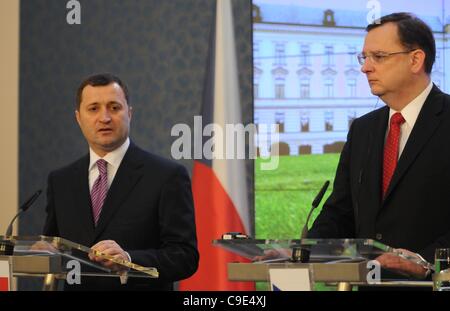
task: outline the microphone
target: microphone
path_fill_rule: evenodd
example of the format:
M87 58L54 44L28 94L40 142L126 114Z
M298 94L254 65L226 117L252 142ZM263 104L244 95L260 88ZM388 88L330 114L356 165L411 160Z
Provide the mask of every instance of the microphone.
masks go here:
M12 235L13 225L14 222L18 217L20 215L24 212L29 209L41 194L43 190L39 190L32 195L25 203L20 206L19 211L11 221L9 225L5 234L5 237L7 237Z
M307 217L304 227L303 227L300 239L304 239L307 238L308 232L308 226L309 220L311 216L313 211L317 208L320 203L321 202L330 183L328 180L324 183L324 184L319 192L315 198L312 203L312 207Z
M14 220L18 218L19 214L20 215L24 212L30 208L40 195L43 191L39 190L31 196L25 203L20 206L19 211L12 220L7 228L6 232L5 237L6 240L0 240L0 255L4 255L9 256L13 255L14 251L14 243L10 241L10 240L12 233Z
M308 223L314 209L318 207L323 198L328 187L330 182L326 181L312 203L312 207L308 215L305 223L301 233L300 242L300 246L293 247L291 261L296 262L300 261L301 263L309 262L310 252L309 246L302 246L302 240L307 238L308 232Z

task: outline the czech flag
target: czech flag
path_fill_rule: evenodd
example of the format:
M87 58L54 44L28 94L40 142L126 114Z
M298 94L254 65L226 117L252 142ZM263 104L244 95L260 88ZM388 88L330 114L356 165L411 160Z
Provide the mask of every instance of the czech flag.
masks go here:
M223 233L230 232L239 232L250 235L250 216L248 204L245 159L218 159L214 157L210 160L204 158L194 161L192 184L195 208L198 244L200 255L199 270L190 278L180 282L179 290L255 290L254 282L232 282L227 279L227 262L249 262L243 258L228 251L212 245L213 240L220 239ZM213 123L221 127L224 133L226 124L242 124L237 65L234 36L231 0L216 0L216 20L212 30L203 98L202 111L202 124Z

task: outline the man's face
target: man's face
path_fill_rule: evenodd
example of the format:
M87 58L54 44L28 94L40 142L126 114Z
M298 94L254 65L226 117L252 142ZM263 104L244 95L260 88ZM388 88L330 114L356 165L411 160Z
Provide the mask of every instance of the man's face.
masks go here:
M374 55L376 57L367 57L365 63L361 66L361 71L366 74L372 94L380 97L384 100L395 96L400 91L405 89L412 79L411 64L411 53L402 53L379 58L377 55L384 55L395 52L408 51L401 43L398 34L397 25L393 23L387 23L369 31L365 39L363 50L363 54L367 56Z
M87 85L82 92L80 107L76 112L76 119L90 147L101 157L121 146L129 135L129 131L131 116L131 107L129 107L122 89L116 82L105 86L93 86Z

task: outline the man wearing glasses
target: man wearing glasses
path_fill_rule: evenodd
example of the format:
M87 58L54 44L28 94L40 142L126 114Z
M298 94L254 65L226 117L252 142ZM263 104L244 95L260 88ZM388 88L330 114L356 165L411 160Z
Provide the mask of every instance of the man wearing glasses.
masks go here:
M372 93L380 98L387 105L355 120L352 125L337 168L333 191L311 229L308 238L370 238L396 248L397 252L377 257L382 267L414 278L424 278L430 273L430 267L426 262L433 262L435 248L450 247L450 97L442 92L431 82L430 75L435 58L436 49L432 31L422 20L408 13L395 13L383 17L367 27L367 32L362 53L357 56L363 72L366 76Z

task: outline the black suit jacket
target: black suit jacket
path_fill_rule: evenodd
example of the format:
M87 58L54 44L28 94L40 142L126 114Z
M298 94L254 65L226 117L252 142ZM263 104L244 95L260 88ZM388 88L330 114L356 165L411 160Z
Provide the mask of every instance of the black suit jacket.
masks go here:
M94 289L149 289L164 290L171 289L174 281L187 278L197 270L199 256L197 250L197 246L194 213L190 179L184 167L172 161L147 153L131 143L124 157L107 194L97 226L95 228L92 214L88 182L89 154L74 163L51 173L48 179L48 193L47 218L44 230L44 235L61 237L89 247L102 240L115 240L124 250L128 251L133 262L140 265L158 268L160 279L129 279L127 286L121 286L117 278L82 278L82 285L74 285L71 289L89 290Z
M392 247L408 249L419 253L432 263L435 248L450 247L450 96L442 92L434 85L420 112L417 120L399 160L384 200L381 199L382 169L384 143L390 109L386 106L369 113L354 121L348 134L348 138L341 155L335 178L334 188L309 233L308 238L367 238L376 239Z

